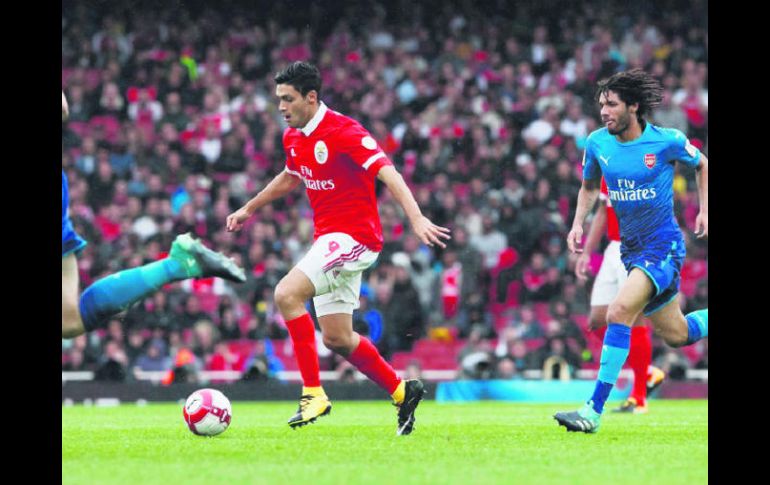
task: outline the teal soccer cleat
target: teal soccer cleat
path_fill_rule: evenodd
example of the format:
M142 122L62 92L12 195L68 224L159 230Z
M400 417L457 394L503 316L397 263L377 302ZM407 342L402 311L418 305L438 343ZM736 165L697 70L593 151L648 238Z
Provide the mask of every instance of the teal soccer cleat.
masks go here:
M240 284L246 281L245 272L231 259L204 246L201 241L194 238L188 233L176 237L172 245L169 256L180 262L190 278L213 277L220 277Z

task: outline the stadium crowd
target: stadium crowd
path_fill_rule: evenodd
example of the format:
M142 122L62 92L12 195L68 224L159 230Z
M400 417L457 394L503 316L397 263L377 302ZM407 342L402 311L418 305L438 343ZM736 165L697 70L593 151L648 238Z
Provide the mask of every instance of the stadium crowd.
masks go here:
M325 10L308 2L301 19L273 5L257 12L225 2L215 10L202 4L108 8L68 1L62 16L62 86L70 105L70 119L62 125L62 167L70 179L70 213L76 230L90 242L78 259L82 286L110 273L163 258L176 234L191 232L246 267L249 281L239 286L217 279L175 283L135 307L103 331L62 342L62 370L94 370L100 379L133 379L132 368L157 372L189 366L200 369L250 371L250 376L265 376L290 364L276 356L289 343L285 326L272 300L272 289L312 242L312 220L306 196L299 190L259 212L241 233L226 233L223 221L284 167L283 124L274 97L273 73L294 59L317 63L324 79L320 98L333 109L361 120L403 173L424 213L436 224L452 228L453 238L446 250L421 246L389 192L378 190L385 245L376 266L365 274L360 308L353 317L357 331L368 334L386 356L410 351L420 338L456 342L455 366L467 377L514 377L558 357L573 371L597 359L584 325L591 283L578 281L565 242L580 186L582 151L587 135L599 126L594 82L619 70L642 66L665 86L665 101L651 116L654 123L680 129L708 155L708 40L704 2L693 1L680 14L660 15L660 5L560 4L560 16L546 15L558 2L547 1L506 6L504 2L444 4L444 2L344 5ZM691 237L698 204L693 174L683 171L675 178L676 210L689 245L681 298L684 308L707 307L707 243ZM705 343L693 356L674 349L656 350L656 362L666 369L708 366ZM321 348L322 368L340 368L341 364ZM591 262L595 274L602 257L597 253Z

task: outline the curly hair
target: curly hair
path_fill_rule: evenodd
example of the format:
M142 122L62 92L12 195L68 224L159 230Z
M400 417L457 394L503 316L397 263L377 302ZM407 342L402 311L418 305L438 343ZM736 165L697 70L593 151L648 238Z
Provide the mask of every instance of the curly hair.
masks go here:
M610 91L615 92L622 101L628 105L638 103L639 107L637 111L637 118L641 123L644 117L655 107L660 103L662 99L663 89L660 83L652 76L641 69L635 69L617 73L606 79L601 80L597 83L598 87L595 98L598 101L602 94L606 94Z

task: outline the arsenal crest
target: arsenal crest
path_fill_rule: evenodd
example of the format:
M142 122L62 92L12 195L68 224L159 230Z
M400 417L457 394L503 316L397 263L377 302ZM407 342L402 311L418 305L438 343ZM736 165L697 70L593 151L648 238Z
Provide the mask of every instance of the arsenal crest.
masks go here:
M656 155L654 154L645 154L644 158L644 162L648 169L652 169L654 166L656 162Z

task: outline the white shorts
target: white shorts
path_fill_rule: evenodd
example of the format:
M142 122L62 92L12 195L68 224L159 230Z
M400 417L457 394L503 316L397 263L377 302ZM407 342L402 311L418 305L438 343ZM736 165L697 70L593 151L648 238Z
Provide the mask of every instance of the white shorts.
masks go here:
M337 313L351 314L360 306L359 299L361 283L361 274L375 262L379 254L370 250L347 234L338 232L323 235L316 240L306 255L298 262L296 267L304 273L312 282L315 287L316 293L313 299L317 317Z
M591 306L607 306L613 301L619 292L621 286L626 280L628 276L627 272L621 260L620 251L620 241L611 241L604 252L604 257L598 273L595 280L591 294Z

